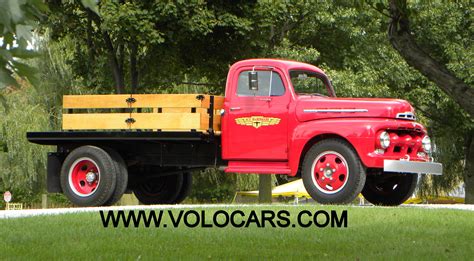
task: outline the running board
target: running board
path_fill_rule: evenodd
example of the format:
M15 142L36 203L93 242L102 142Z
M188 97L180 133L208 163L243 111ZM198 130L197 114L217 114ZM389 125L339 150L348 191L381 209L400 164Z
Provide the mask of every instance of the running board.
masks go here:
M247 173L268 174L290 174L291 172L287 162L269 162L247 161L229 161L228 166L225 170L226 173L232 172L233 173Z

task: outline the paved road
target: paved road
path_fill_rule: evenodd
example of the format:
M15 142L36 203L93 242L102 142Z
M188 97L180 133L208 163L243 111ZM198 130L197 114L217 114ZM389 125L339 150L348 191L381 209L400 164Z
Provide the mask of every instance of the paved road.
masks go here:
M0 212L0 219L26 217L42 215L56 215L69 213L92 212L97 212L101 210L124 210L147 209L164 209L177 208L181 209L186 208L192 209L193 208L212 208L219 207L223 208L230 207L266 206L265 205L250 205L234 204L230 205L226 204L207 204L203 205L160 205L146 206L142 205L132 206L123 206L101 207L75 208L42 209L16 210L8 210L10 211L2 210ZM441 209L452 209L474 211L474 205L456 204L412 204L408 205L403 205L400 207L409 208L418 208ZM279 203L267 206L281 206ZM360 206L363 207L373 207L371 206ZM294 206L292 205L283 205L286 206Z
M408 204L406 205L401 205L401 207L417 207L435 209L456 209L463 210L474 211L474 204Z

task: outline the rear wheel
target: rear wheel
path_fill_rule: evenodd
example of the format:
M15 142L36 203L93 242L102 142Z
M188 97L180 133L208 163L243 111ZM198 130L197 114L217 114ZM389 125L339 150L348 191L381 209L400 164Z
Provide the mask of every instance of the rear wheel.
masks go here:
M62 189L64 193L70 200L73 204L81 206L98 206L102 205L111 198L116 186L116 174L115 165L109 154L101 148L93 146L82 146L72 151L66 158L63 163L60 174L60 180Z
M191 193L192 185L192 173L190 172L185 172L181 175L183 175L183 182L180 191L177 196L177 197L174 201L175 204L178 204L185 200L189 195Z
M183 174L172 174L174 175L161 176L149 178L143 181L138 183L133 190L134 193L138 200L143 204L149 205L154 204L174 204L180 193L183 183Z
M303 164L302 177L305 188L315 201L324 204L343 204L352 202L361 191L364 185L366 176L365 171L356 152L347 142L337 139L328 139L319 142L312 146L310 150L306 153Z
M387 173L379 175L368 176L364 187L362 193L366 200L375 205L396 206L401 204L407 200L413 193L417 184L418 175L414 174L394 174Z
M128 182L128 173L127 166L125 162L119 153L112 149L107 149L106 151L108 152L112 159L114 163L116 171L116 187L109 200L108 200L103 204L109 206L114 204L119 201L125 192L127 188Z

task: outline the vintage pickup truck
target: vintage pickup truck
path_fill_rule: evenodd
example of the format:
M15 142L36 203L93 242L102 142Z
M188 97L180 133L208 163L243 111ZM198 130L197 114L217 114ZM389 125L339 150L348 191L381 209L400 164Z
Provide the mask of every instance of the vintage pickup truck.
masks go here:
M40 144L57 146L57 151L48 154L47 185L49 192L63 192L75 205L86 206L112 205L125 193L133 192L142 204L175 204L181 202L189 193L192 181L192 171L212 166L223 167L227 173L280 174L301 177L308 192L315 201L325 204L350 203L360 192L370 203L384 205L399 205L412 195L416 186L418 174L442 174L442 166L431 159L431 142L425 128L416 121L414 109L407 101L396 99L337 98L330 80L322 70L312 65L293 61L270 59L251 59L238 62L231 66L227 79L225 97L201 94L69 95L63 98L62 132L27 132L28 141Z

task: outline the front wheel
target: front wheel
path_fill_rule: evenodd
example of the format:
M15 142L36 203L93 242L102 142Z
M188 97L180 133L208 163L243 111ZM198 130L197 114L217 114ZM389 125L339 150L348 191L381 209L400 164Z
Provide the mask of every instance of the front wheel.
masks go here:
M364 185L366 177L365 169L361 163L357 154L351 146L347 142L337 139L328 139L319 142L312 146L310 150L306 153L302 170L302 177L304 185L307 191L315 201L324 204L344 204L352 202L361 191Z
M394 206L400 205L408 199L413 193L417 185L418 175L414 174L395 174L385 173L380 175L368 176L366 182L365 186L362 191L362 194L366 200L375 205Z

